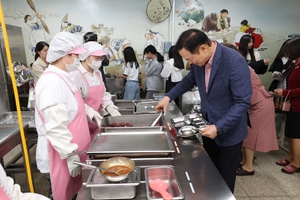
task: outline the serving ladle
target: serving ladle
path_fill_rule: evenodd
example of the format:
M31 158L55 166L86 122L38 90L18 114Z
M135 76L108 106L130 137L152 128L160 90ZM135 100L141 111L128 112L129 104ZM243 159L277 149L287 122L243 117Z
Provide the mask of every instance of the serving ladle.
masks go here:
M84 166L90 168L103 170L107 172L111 172L117 175L118 176L122 176L125 174L120 174L120 172L122 169L122 168L115 171L115 170L106 169L106 168L99 167L92 165L87 164L77 161L73 161L73 163L79 165Z

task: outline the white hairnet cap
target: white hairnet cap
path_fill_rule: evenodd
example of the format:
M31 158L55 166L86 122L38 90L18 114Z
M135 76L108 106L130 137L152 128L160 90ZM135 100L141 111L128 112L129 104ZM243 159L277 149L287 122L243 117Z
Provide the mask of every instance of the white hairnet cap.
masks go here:
M80 43L74 34L67 32L59 32L53 37L49 45L48 53L46 58L47 62L51 63L68 54L80 54L85 52L87 51L83 48L82 48Z
M81 46L87 51L85 53L79 54L79 59L83 61L84 60L89 56L102 56L106 55L106 54L103 49L103 46L100 44L94 41L90 41L90 42L85 43Z

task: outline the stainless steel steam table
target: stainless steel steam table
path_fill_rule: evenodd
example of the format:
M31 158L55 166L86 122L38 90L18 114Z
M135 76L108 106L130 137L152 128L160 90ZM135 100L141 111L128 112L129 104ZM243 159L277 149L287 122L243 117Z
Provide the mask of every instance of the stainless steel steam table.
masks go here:
M175 171L181 186L186 200L195 200L199 199L203 200L207 199L208 200L214 199L215 200L233 200L235 198L207 154L198 140L192 140L179 138L172 134L170 130L170 135L174 142L177 151L173 154L172 159L148 159L138 158L134 159L137 166L141 167L141 181L136 190L136 197L133 199L142 200L147 199L145 181L144 172L143 168L155 165L172 165L175 167ZM171 118L182 116L182 114L174 102L171 102L166 116L165 117L166 121L169 122ZM91 189L85 187L83 182L83 186L78 194L77 200L88 200L92 199L91 194ZM83 171L84 183L91 171L85 168ZM92 163L96 165L100 163L94 162Z

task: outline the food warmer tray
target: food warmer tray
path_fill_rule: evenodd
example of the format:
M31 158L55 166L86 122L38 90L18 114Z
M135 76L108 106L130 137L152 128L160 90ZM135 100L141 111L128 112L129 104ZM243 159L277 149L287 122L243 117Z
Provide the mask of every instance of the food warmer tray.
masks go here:
M132 154L134 157L141 156L166 156L176 151L173 143L168 133L164 131L156 131L154 132L105 132L97 134L94 139L87 153L89 155L97 155L97 157L101 157L102 154L104 158L105 157L110 156L117 154L119 156L126 156L131 157Z
M150 127L149 126L156 118L158 114L157 113L155 114L151 114L135 115L130 115L112 116L108 116L104 118L101 124L101 132L124 132L124 128L127 131L137 131L141 132L146 131L144 132L155 131L162 131L166 130L164 117L161 117L157 124L160 126ZM109 125L113 123L119 124L124 122L132 124L132 127L110 127Z
M149 101L142 101L139 103L135 103L134 106L134 114L138 114L151 113L157 113L157 110L156 112L155 107L158 103L158 101L151 100Z
M126 179L120 182L109 182L105 177L100 174L98 169L93 169L90 174L88 178L85 186L91 188L91 194L92 198L97 200L104 199L133 199L136 195L136 188L140 183L140 168L136 166Z

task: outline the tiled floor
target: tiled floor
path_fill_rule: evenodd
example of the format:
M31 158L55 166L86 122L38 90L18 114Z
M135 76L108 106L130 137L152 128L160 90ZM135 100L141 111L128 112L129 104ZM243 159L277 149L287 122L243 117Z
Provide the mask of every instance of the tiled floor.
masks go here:
M296 173L291 175L285 174L281 172L281 167L274 163L278 160L287 157L287 152L281 148L280 150L267 153L255 153L256 158L254 162L255 172L255 176L246 176L242 177L238 176L237 178L235 190L235 196L237 200L300 200L300 173ZM47 195L48 191L48 184L47 180L45 176L39 173L33 173L35 185L35 192L40 194ZM16 182L21 185L22 191L28 191L28 188L26 180L25 174L17 174L16 177ZM35 148L31 148L31 154L34 158L34 155ZM21 149L18 147L11 153L17 152Z
M235 189L235 195L237 200L296 200L300 200L300 173L295 173L291 175L280 172L282 167L275 164L277 160L287 157L287 152L281 148L279 151L275 151L267 153L255 153L256 158L254 161L255 175L251 176L238 176L237 179Z

